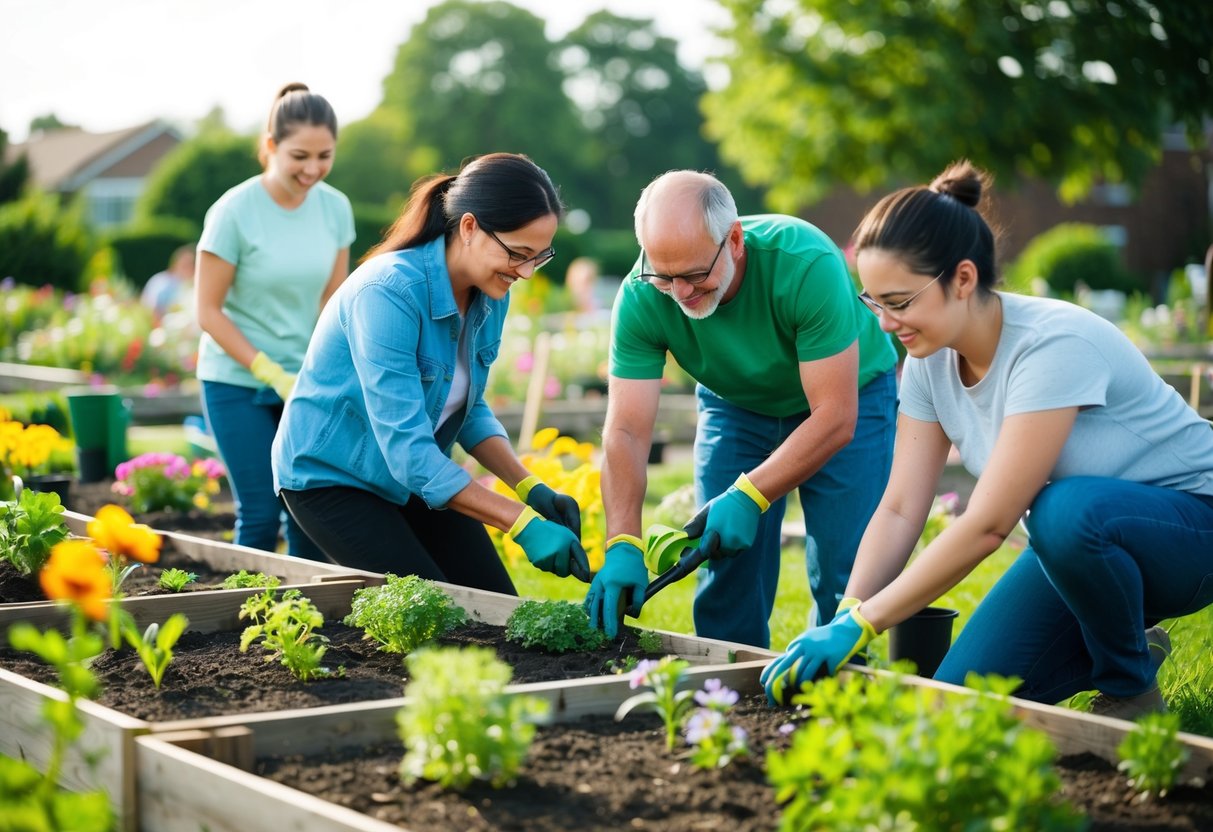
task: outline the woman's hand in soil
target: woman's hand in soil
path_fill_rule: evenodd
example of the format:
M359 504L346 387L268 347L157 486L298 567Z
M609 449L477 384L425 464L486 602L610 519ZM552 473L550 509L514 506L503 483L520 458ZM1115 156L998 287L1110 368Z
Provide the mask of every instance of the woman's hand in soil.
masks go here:
M539 569L564 577L571 574L583 582L590 582L590 571L588 557L578 537L570 530L559 523L543 519L534 509L528 506L522 511L508 532L524 551L529 561Z
M634 617L639 615L649 581L648 570L644 563L642 542L632 535L618 535L608 541L603 568L595 576L583 605L593 627L604 630L609 638L616 638L622 616L618 613L621 600L628 605L626 612Z
M684 527L690 538L700 538L699 547L713 559L735 556L752 545L757 533L760 515L766 511L770 504L743 473L738 478L734 485L707 503Z
M771 705L787 705L803 683L836 673L840 667L853 657L876 636L875 630L855 606L842 610L828 625L808 629L789 644L786 652L766 667L760 676L760 681L766 690L768 701Z
M557 522L569 529L579 540L581 533L581 519L579 506L573 497L557 492L540 480L538 476L532 475L520 481L515 488L515 492L521 500L548 520Z

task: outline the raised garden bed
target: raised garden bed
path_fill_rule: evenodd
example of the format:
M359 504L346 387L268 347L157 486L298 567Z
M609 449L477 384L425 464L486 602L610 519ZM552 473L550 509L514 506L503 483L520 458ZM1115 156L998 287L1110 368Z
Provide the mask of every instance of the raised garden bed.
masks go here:
M213 832L281 828L302 830L487 829L565 830L570 829L753 830L774 828L780 816L773 789L767 784L763 762L766 748L784 749L790 741L780 729L793 718L790 710L766 708L757 680L761 661L721 668L697 668L691 672L698 682L713 676L748 695L729 716L750 732L754 755L716 771L700 771L664 748L659 721L651 715L632 715L619 724L609 716L631 692L625 680L592 680L515 688L549 699L557 725L541 729L515 787L498 790L480 787L454 793L423 782L407 788L395 777L403 748L394 738L397 703L306 714L263 715L243 727L215 724L208 729L140 738L137 745L143 828L172 832L203 827ZM1092 820L1094 830L1156 829L1199 830L1213 826L1213 796L1207 788L1178 787L1162 802L1138 803L1122 775L1093 752L1073 752L1083 735L1100 747L1115 747L1131 724L1017 701L1019 713L1049 732L1065 757L1058 764L1064 796ZM1186 775L1213 771L1213 742L1183 734L1192 756ZM910 677L905 684L938 688L949 699L974 693Z

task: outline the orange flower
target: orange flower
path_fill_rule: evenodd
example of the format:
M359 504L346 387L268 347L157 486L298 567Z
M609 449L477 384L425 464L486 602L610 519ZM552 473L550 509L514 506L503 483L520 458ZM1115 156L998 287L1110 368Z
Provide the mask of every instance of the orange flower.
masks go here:
M116 557L128 558L144 563L153 563L158 561L162 542L161 537L144 524L136 524L130 514L117 505L110 504L102 507L97 513L96 518L88 523L87 531L96 543Z
M101 621L107 617L107 602L112 592L112 579L106 568L104 558L93 544L86 540L72 539L55 545L47 562L40 573L40 583L47 597L53 600L64 600L77 604L90 619Z

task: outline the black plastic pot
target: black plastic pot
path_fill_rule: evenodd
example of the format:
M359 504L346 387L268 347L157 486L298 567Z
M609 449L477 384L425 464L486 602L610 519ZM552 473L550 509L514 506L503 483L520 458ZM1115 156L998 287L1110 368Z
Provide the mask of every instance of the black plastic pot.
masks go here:
M77 447L77 458L80 474L79 478L81 483L90 483L102 481L110 475L111 469L108 463L108 448L102 448L86 449Z
M953 624L959 613L955 610L939 607L927 607L889 630L889 657L891 661L910 660L916 664L920 676L931 677L938 668L951 645Z
M72 481L72 477L61 474L36 475L25 482L25 486L35 491L58 494L63 505L68 505Z

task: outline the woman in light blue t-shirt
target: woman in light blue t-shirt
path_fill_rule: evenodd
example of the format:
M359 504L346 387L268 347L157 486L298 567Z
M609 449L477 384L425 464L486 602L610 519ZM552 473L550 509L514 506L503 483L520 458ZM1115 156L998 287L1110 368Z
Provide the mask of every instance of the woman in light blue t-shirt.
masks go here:
M353 214L347 197L322 181L332 168L337 134L336 119L330 103L301 84L288 84L279 92L271 110L259 154L265 171L226 192L208 211L198 250L196 301L201 337L197 375L202 384L204 412L226 467L236 504L236 543L273 552L277 549L284 512L275 494L270 459L272 441L321 309L348 274L349 248L354 238ZM324 560L319 550L288 515L286 533L289 554Z
M893 467L885 494L865 532L840 612L833 622L800 635L762 674L770 699L780 701L801 683L837 670L880 632L909 617L956 585L1025 518L1029 544L979 606L934 676L961 685L969 672L1019 677L1021 698L1053 703L1085 690L1098 690L1094 711L1127 719L1166 707L1154 677L1171 644L1160 620L1191 614L1213 603L1213 429L1153 372L1143 356L1114 325L1081 308L1061 301L995 292L994 235L978 211L985 175L965 161L943 172L930 187L906 188L885 198L870 212L854 235L864 301L907 349ZM965 511L906 566L924 525L951 446L978 481Z

